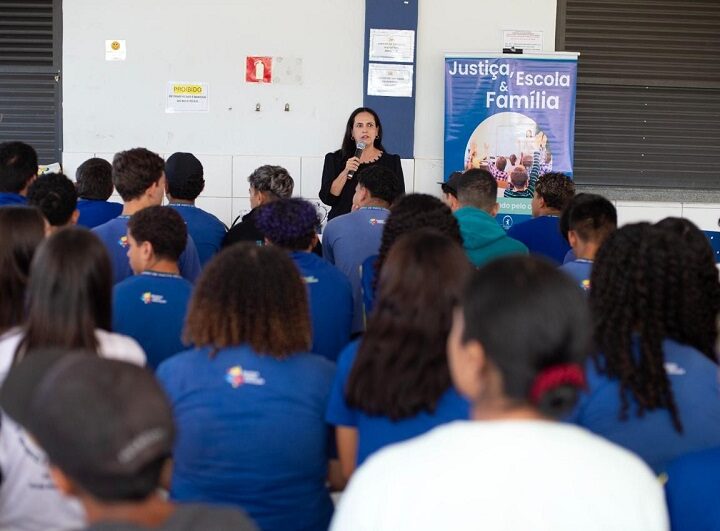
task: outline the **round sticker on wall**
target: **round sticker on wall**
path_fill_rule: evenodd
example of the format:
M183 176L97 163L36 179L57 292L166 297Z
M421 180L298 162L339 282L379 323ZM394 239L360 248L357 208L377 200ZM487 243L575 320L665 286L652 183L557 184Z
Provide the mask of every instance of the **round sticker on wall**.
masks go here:
M120 49L120 43L117 41L113 41L111 44L111 46L112 50L116 51Z

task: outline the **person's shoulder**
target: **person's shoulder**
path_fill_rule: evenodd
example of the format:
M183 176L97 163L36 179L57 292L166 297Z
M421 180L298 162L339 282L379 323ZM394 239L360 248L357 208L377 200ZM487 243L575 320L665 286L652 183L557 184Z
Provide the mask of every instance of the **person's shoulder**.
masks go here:
M109 233L115 231L119 228L124 228L127 224L127 220L122 217L116 217L106 222L91 229L91 231L100 235Z
M330 379L334 376L336 365L321 355L310 352L301 352L293 355L297 364L310 375L316 376L325 379Z

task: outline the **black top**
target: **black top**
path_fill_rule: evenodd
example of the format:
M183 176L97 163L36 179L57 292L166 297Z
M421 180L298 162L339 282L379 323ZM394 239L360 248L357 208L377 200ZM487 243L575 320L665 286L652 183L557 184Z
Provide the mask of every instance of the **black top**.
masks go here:
M351 211L353 197L355 192L356 184L354 179L347 180L339 196L335 196L330 193L331 184L344 169L349 157L343 157L340 149L325 156L321 188L319 192L319 198L326 204L332 207L328 215L328 220ZM401 195L405 193L404 179L400 157L383 152L377 160L360 164L358 171L370 166L377 164L381 165L393 171L398 180L397 185Z

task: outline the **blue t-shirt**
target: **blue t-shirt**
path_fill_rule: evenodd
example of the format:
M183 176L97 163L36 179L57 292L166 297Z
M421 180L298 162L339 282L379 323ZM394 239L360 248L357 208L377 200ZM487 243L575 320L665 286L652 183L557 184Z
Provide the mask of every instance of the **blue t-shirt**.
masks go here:
M718 366L692 347L668 339L663 342L666 369L684 432L679 434L675 429L668 409L647 410L641 418L637 416L637 404L629 394L628 420L618 418L621 410L620 381L598 373L593 362L589 360L586 370L589 391L582 396L569 420L594 432L635 453L643 459L657 472L662 472L668 462L686 453L720 446L720 394L718 384ZM639 353L639 338L634 340L634 347Z
M123 204L100 200L78 199L77 208L79 212L78 224L90 229L103 224L121 215L123 208Z
M508 236L523 243L528 247L530 254L542 255L550 259L558 265L562 264L567 253L570 249L568 242L564 239L559 229L559 217L547 215L545 216L540 216L512 226L507 233Z
M91 230L104 242L109 253L113 269L113 280L115 284L133 275L127 254L128 247L127 236L127 226L130 216L122 215ZM181 274L185 278L191 282L195 282L201 271L201 267L197 251L192 238L188 235L187 245L178 262Z
M337 358L340 352L350 340L353 310L352 288L348 279L339 269L311 252L292 252L291 256L300 270L308 292L313 334L313 340L312 351L325 357L334 362Z
M379 256L380 255L372 255L365 260L361 265L361 286L363 305L365 316L368 317L373 310L375 299L375 291L374 284L377 274L375 264Z
M113 331L132 337L139 342L147 356L147 365L154 370L163 361L174 354L186 349L181 340L183 326L192 290L192 284L178 275L146 271L139 275L132 276L115 285L113 296Z
M667 468L667 482L665 486L666 496L672 531L720 531L720 448L713 449L694 453L684 456L670 463Z
M326 530L332 515L333 505L325 484L328 458L328 428L324 420L324 412L333 378L334 364L316 354L300 353L281 359L268 355L258 355L247 345L222 349L212 356L208 348L190 350L171 357L159 366L157 376L171 400L178 430L173 456L174 463L170 494L172 499L182 502L200 502L239 505L266 531L295 529Z
M388 445L406 440L424 433L439 425L456 420L468 420L470 413L470 405L452 386L440 398L434 413L422 412L414 416L396 421L384 416L372 416L348 406L345 399L345 391L351 369L357 354L360 341L355 341L346 347L340 355L327 410L326 419L331 425L355 427L358 432L358 447L357 466L361 465L370 455Z
M25 196L22 196L18 194L7 192L0 192L0 207L5 206L22 206L27 204L27 200Z
M566 263L558 268L572 277L578 284L582 288L588 292L590 289L590 280L593 262L592 260L582 259L574 259L574 260Z
M169 204L184 218L189 233L195 243L202 267L219 251L227 230L226 226L213 215L193 205L183 204Z
M353 290L354 309L352 332L359 332L364 330L364 317L362 307L362 299L360 273L360 266L367 257L377 254L380 247L383 229L389 213L388 209L377 207L363 207L355 211L336 217L328 222L323 235L323 257L336 266L350 279Z

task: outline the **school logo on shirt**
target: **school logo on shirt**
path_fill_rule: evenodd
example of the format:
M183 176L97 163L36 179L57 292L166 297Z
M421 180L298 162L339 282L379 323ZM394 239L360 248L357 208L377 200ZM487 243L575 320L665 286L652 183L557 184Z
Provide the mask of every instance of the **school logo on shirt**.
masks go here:
M370 218L369 222L372 226L379 225L383 225L385 224L385 220L383 219L374 218Z
M244 384L260 386L264 385L265 381L258 371L252 371L244 370L241 366L237 365L230 368L227 372L225 378L226 382L230 384L233 388L237 388Z
M153 294L150 292L146 292L141 295L141 299L144 304L167 304L167 302L163 295Z
M586 279L581 282L581 286L585 291L589 291L590 289L590 280L588 279Z
M313 276L306 276L302 278L306 284L311 284L318 283L320 282L318 278Z
M118 243L121 247L126 248L128 247L128 239L126 235L125 236L121 236L118 241Z
M667 375L681 376L686 374L686 370L684 368L673 362L667 362L664 364Z

